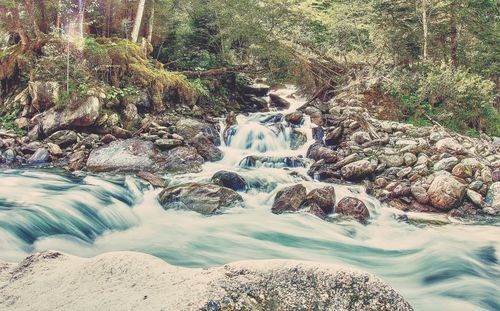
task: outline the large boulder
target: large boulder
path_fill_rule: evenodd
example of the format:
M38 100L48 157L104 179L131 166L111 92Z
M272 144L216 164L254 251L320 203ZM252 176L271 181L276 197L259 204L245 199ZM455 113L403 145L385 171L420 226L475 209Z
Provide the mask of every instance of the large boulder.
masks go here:
M453 138L449 137L450 138L445 138L440 140L436 142L436 147L439 152L444 153L446 152L456 154L467 154L467 151L463 145L459 143Z
M45 112L34 117L32 122L39 125L39 129L37 131L41 132L45 135L49 135L60 129L69 129L85 127L93 125L99 116L100 112L100 103L98 97L88 97L87 99L75 107L67 107L61 111L52 108Z
M29 93L32 100L31 103L32 107L37 111L44 111L53 107L55 104L59 96L59 85L57 82L49 81L30 81L28 85Z
M214 162L222 160L223 156L223 152L217 147L215 145L209 135L202 133L198 133L191 141L192 145L195 147L199 155L201 155L206 161L210 161Z
M266 96L270 89L270 86L260 83L254 83L254 84L243 86L243 91L245 94L254 95L258 97L262 97Z
M366 221L370 216L369 211L364 203L360 200L356 198L350 197L346 197L339 201L334 211L338 214L347 216L352 217L362 222Z
M214 184L231 189L237 191L244 191L248 189L248 185L245 179L236 173L227 171L219 171L212 176L211 180Z
M281 189L276 195L271 211L276 214L281 214L287 212L295 212L299 210L302 204L306 197L307 193L306 188L300 184L295 185Z
M173 173L196 173L201 171L204 160L198 153L194 147L177 147L167 152L164 156L164 164L163 166L166 171Z
M5 311L30 310L161 310L317 310L413 311L412 307L397 291L374 275L341 265L283 260L250 261L230 263L220 267L204 268L185 268L173 266L162 260L151 255L134 252L121 252L107 253L91 258L81 258L52 251L31 255L18 264L0 263L0 309Z
M316 161L323 160L327 163L335 163L337 160L337 156L336 152L324 146L320 143L316 142L310 146L307 152L307 157L312 159Z
M344 179L349 180L354 180L366 177L371 175L375 171L375 167L369 160L363 159L364 160L357 161L346 165L341 168L341 174Z
M218 214L229 208L243 206L243 199L238 193L233 190L213 184L206 184L190 183L188 184L180 185L164 189L159 196L160 202L165 209L182 209L191 210L206 215L211 215Z
M430 186L427 192L429 196L430 201L433 206L442 211L448 211L454 208L459 206L463 199L466 191L466 187L461 183L451 176L447 174L440 174L435 177Z
M335 206L335 202L336 198L335 193L335 189L332 185L327 187L315 189L308 193L303 203L301 208L310 208L311 210L315 210L315 208L311 208L311 206L315 205L321 209L325 214L333 213Z
M133 172L142 170L147 171L152 170L155 164L154 156L155 156L154 144L152 142L135 139L113 141L108 145L92 150L87 161L87 167L90 171L97 172L122 171Z

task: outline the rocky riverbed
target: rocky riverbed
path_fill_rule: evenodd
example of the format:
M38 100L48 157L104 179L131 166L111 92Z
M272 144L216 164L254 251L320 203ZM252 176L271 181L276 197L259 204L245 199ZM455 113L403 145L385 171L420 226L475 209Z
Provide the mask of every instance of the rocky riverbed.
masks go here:
M35 84L20 94L17 99L23 104L25 116L33 115L34 106L49 109L30 118L22 117L16 120L17 126L29 130L28 136L19 136L12 132L0 131L0 162L3 167L38 166L62 167L69 171L112 172L134 173L157 186L164 186L161 174L180 174L201 172L204 162L220 162L224 156L220 146L240 143L257 152L241 160L248 167L280 165L283 169L300 166L307 167L309 177L319 181L331 183L363 183L372 195L400 210L411 212L445 213L455 217L478 215L498 215L500 211L500 140L483 135L479 140L459 135L437 125L433 127L420 127L376 119L363 108L348 106L339 102L300 101L293 89L273 90L262 84L249 85L244 91L247 105L239 108L243 114L253 111L275 111L260 121L266 129L257 129L239 125L234 111L225 116L211 116L211 111L204 111L200 117L200 107L178 107L176 111L158 116L143 112L149 101L147 95L139 95L117 104L125 107L118 113L108 109L111 104L98 95L88 97L76 110L70 107L62 110L51 107L51 84L41 85ZM320 217L333 212L346 213L364 222L369 216L366 207L354 200L341 202L335 209L334 188L324 188L322 193L306 193L298 186L287 191L295 195L286 195L280 200L277 195L272 211L276 213L291 212L305 209ZM291 156L284 154L272 157L259 156L270 148L298 150L305 145L309 146L306 154ZM223 192L212 186L210 191L191 184L191 191L161 196L177 200L185 193L189 196ZM240 135L238 139L249 140L235 142L234 132L247 130L249 135ZM226 176L226 183L238 183L239 176ZM133 123L140 124L137 131L128 130ZM303 127L306 118L311 125L309 129ZM312 130L312 140L308 141L307 132ZM262 144L263 137L272 141ZM212 211L219 210L218 202Z

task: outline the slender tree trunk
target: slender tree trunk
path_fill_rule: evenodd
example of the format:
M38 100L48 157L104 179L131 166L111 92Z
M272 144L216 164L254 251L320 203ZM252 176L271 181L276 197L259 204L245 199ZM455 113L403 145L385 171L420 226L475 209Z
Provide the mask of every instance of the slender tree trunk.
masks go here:
M58 3L57 9L56 24L56 28L60 29L61 28L62 28L61 16L62 4L61 0L59 0Z
M427 17L428 11L427 4L427 0L422 0L422 14L423 34L423 57L424 61L427 60L428 54L428 21Z
M30 39L27 32L23 26L20 19L19 10L16 8L12 8L14 9L10 9L11 16L13 24L14 27L16 32L18 33L20 38L21 46L25 49L29 46L30 42Z
M151 10L151 14L149 20L148 34L147 38L149 43L152 43L152 39L154 26L155 5L155 1L153 0L151 6L152 4Z
M458 30L456 16L455 8L454 5L451 9L450 22L450 53L451 63L452 67L456 69L458 66L458 57L457 53L458 49Z
M40 29L43 33L48 33L49 28L48 24L49 24L48 20L47 15L45 0L40 0L39 2L40 18L41 20L39 21Z
M110 32L112 20L112 8L113 2L112 0L108 0L106 6L106 23L105 21L106 27L105 32L105 36L108 37L110 36Z
M79 4L78 6L77 29L77 33L78 39L83 41L84 27L84 14L85 10L86 2L85 0L78 0Z
M145 4L145 0L139 0L139 2L134 23L133 29L131 34L131 38L133 42L137 42L138 41L140 26L141 26L144 10Z
M28 14L30 21L31 24L36 37L38 40L41 36L41 32L37 22L36 16L33 8L33 4L32 0L24 0L24 5Z

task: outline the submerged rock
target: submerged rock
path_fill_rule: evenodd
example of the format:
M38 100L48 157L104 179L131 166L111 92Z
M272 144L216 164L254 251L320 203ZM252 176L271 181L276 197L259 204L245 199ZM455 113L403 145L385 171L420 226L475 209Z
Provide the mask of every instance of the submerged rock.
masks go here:
M214 184L231 189L235 191L244 191L248 189L248 185L245 179L236 173L227 171L219 171L212 176L211 180Z
M97 172L122 171L147 171L152 169L155 163L153 159L155 152L153 143L148 141L144 141L137 139L129 139L114 141L108 145L92 150L87 161L87 167L90 171Z
M206 215L218 214L229 208L243 206L243 200L241 196L233 190L213 184L205 184L191 183L164 189L159 196L160 202L165 209L182 209L191 210Z
M305 163L303 159L298 157L276 157L254 156L247 156L239 163L240 167L247 167L245 168L258 167L280 168L289 167L306 167Z
M339 201L336 207L335 212L338 214L353 217L359 221L363 222L369 219L370 215L368 210L365 204L361 200L351 197L346 197Z
M109 253L90 258L81 258L52 251L32 255L18 264L8 264L0 262L0 275L17 277L0 277L0 309L7 311L20 310L56 310L61 309L84 310L101 310L104 302L108 310L240 310L303 310L305 305L311 310L413 311L411 305L390 286L371 274L347 267L329 264L282 260L250 261L232 263L208 269L175 267L158 258L145 254L130 252Z
M306 189L303 185L299 184L292 186L281 189L276 195L271 211L276 214L281 214L287 212L294 212L298 211L306 197L307 194Z

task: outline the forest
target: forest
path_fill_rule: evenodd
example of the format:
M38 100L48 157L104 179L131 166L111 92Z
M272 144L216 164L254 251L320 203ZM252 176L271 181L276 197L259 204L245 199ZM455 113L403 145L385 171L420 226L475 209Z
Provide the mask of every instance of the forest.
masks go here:
M213 90L213 82L226 70L264 77L275 83L293 83L299 85L305 93L317 99L347 98L365 106L380 106L382 118L408 122L418 125L440 124L459 132L477 137L482 133L495 136L500 135L498 94L499 84L499 48L498 3L493 0L394 0L349 1L337 0L244 0L39 0L1 0L0 5L0 75L3 101L29 79L52 79L65 84L65 91L58 94L58 103L63 106L79 93L98 87L110 97L123 96L137 88L148 87L157 111L162 111L167 104L162 100L164 92L177 93L175 100L213 100L221 90ZM8 125L13 108L3 107L3 122Z

